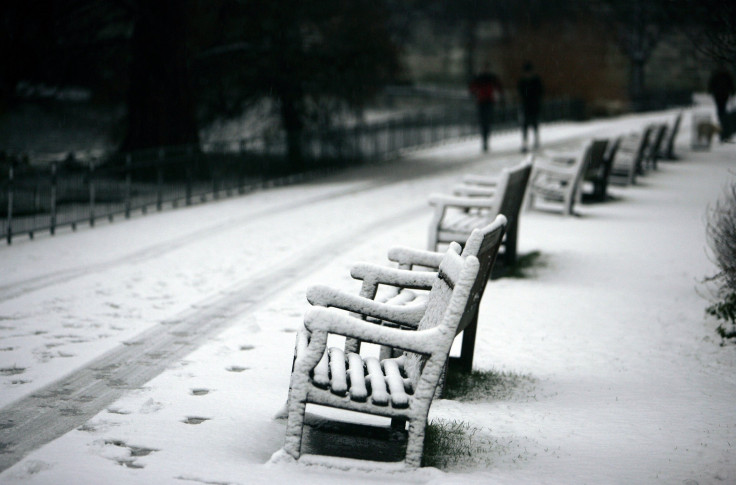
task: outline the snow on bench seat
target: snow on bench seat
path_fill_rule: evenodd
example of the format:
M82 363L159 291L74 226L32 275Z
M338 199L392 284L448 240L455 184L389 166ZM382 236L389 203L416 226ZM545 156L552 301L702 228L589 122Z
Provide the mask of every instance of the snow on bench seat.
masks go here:
M312 378L315 386L328 390L339 396L348 396L352 401L365 402L369 399L372 404L379 406L385 406L390 405L396 408L407 408L409 401L409 397L413 392L413 387L405 372L404 365L405 357L380 360L375 357L363 357L359 354L352 352L345 353L342 348L332 347L324 355L313 371Z

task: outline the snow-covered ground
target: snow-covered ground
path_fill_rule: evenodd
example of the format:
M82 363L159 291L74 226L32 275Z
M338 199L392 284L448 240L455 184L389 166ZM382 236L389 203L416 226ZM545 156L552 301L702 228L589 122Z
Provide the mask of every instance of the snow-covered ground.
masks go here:
M356 260L386 263L386 249L395 244L424 248L431 211L425 200L430 192L445 192L465 172L491 172L520 160L518 132L494 136L491 157L480 156L476 139L410 153L401 162L360 168L312 183L263 191L238 198L133 219L0 247L0 418L0 437L22 423L6 420L11 410L32 415L48 408L74 423L70 431L38 428L37 434L60 435L0 473L2 484L186 483L231 484L270 483L663 483L736 483L736 357L733 346L720 347L715 322L704 315L709 293L703 279L715 273L705 242L705 217L736 170L736 144L717 145L707 152L690 151L690 117L687 111L676 149L682 160L662 163L637 186L611 189L615 201L579 207L579 218L531 211L521 215L520 253L540 252L539 263L525 279L504 278L490 283L482 302L475 368L500 372L515 390L500 396L469 401L436 400L429 418L466 422L482 450L448 470L426 469L396 472L378 467L372 473L332 459L306 465L270 460L283 444L285 422L273 418L286 401L295 332L301 325L307 287L318 282L356 291L347 271ZM586 123L568 123L542 127L544 144L579 145L593 136L609 136L640 129L650 120L673 121L675 110ZM106 382L101 402L95 393L95 379ZM0 451L11 457L15 445L4 443Z

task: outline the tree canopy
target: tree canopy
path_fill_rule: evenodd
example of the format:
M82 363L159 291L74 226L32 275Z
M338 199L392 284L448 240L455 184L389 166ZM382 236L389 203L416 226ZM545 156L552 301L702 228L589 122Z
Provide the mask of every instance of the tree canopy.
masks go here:
M127 107L127 126L122 147L128 149L197 142L198 126L213 119L239 116L252 101L269 97L277 103L284 130L296 136L308 121L312 110L323 100L336 101L350 107L359 107L398 73L398 51L388 29L388 15L381 0L287 0L276 2L265 0L110 0L29 0L25 2L6 2L0 9L2 72L0 76L0 108L11 102L21 81L59 86L83 86L111 101L124 100Z

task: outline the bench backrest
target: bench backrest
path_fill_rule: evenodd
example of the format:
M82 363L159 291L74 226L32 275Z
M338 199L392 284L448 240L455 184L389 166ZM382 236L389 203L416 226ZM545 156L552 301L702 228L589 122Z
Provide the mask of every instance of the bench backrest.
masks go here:
M534 157L531 155L524 159L521 163L515 166L507 168L502 171L506 180L504 192L501 198L501 203L498 213L503 215L514 224L517 219L521 208L532 169Z
M499 214L493 222L481 228L474 229L468 239L461 253L461 257L473 256L478 257L479 267L478 275L471 290L471 296L458 329L458 333L471 324L476 314L487 283L490 278L503 238L507 224L507 219L503 214Z
M660 150L668 128L666 123L661 123L653 126L651 138L649 146L647 148L646 157L648 162L653 168L657 168L657 161L660 155Z
M642 143L642 134L634 132L622 136L617 150L613 159L612 170L616 175L617 179L620 178L624 184L630 184L635 182L637 168L636 161L637 152Z
M664 157L668 159L674 159L674 147L675 139L678 133L681 122L682 117L682 113L680 112L675 119L673 126L668 135L664 152Z
M480 264L477 258L471 255L463 257L455 252L453 246L445 253L435 280L428 296L426 309L417 330L438 329L438 337L430 342L425 354L406 353L405 370L412 381L412 386L416 391L415 397L431 399L441 375L446 360L464 314L468 307L472 289L477 278Z
M637 173L641 171L643 162L650 145L652 142L652 135L655 129L656 124L651 124L646 126L642 135L640 139L640 143L637 148L635 161L636 169Z
M586 161L586 179L595 179L606 176L605 175L604 171L606 150L609 142L608 139L594 139L588 146L585 153Z
M605 161L604 162L610 172L610 168L613 163L614 159L619 148L620 147L623 136L617 136L612 143L609 143L604 156Z

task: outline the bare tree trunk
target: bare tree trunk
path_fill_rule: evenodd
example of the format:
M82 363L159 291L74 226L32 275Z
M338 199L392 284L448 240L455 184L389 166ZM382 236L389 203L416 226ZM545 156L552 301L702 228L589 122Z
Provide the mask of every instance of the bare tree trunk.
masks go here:
M645 66L645 61L640 58L632 58L630 61L629 86L629 95L635 110L639 110L643 107L642 105L644 96L645 76L644 68Z
M467 21L465 36L465 71L466 81L470 81L476 75L475 57L477 49L477 20L470 16Z
M287 154L290 170L294 172L300 171L303 167L301 140L303 125L299 108L301 100L297 93L288 92L281 95L280 100L280 110L282 126L286 133L287 149Z

